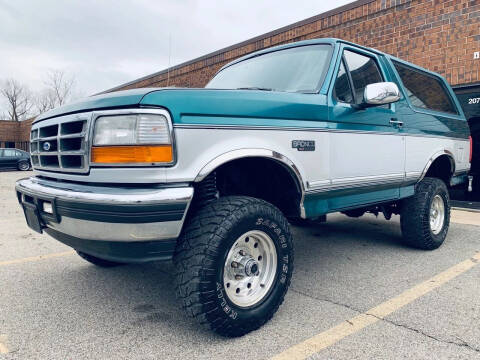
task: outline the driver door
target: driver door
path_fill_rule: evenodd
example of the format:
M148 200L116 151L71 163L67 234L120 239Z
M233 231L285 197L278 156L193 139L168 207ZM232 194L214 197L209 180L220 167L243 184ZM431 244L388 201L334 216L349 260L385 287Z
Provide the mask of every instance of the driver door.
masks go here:
M405 142L397 123L391 123L397 121L395 113L395 104L383 105L362 109L354 106L363 102L363 93L366 85L379 82L392 81L387 73L381 69L379 57L375 54L348 46L344 46L335 81L331 90L330 125L331 123L330 160L332 189L356 189L353 193L365 193L383 189L391 190L378 195L379 199L368 199L372 201L381 200L382 196L395 198L399 196L399 189L404 178L405 160ZM360 196L357 203L361 203L366 200Z

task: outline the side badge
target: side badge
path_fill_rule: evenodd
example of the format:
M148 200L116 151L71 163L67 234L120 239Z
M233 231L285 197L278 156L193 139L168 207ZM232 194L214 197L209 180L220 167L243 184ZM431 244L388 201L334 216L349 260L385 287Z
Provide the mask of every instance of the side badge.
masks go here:
M292 140L292 148L295 148L299 151L315 151L315 141L311 140Z

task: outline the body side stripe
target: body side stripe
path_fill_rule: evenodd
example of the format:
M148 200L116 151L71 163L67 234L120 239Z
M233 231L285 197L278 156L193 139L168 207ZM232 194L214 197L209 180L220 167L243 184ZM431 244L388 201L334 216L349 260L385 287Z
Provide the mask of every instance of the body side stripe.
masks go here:
M447 136L429 134L419 133L395 132L379 131L339 129L335 129L322 127L298 127L276 126L256 126L234 125L220 125L198 124L174 124L174 129L205 129L212 130L219 129L226 130L224 129L235 130L257 130L280 131L304 131L321 132L344 133L374 134L379 135L404 136L424 137L433 138L446 138L454 140L468 141L468 138L464 138Z

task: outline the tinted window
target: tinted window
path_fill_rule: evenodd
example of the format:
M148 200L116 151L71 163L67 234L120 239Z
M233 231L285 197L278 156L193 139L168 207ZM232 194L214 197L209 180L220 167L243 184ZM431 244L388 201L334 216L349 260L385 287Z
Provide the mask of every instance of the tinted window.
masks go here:
M19 157L23 156L22 155L22 152L17 150L16 152L16 156Z
M340 65L334 89L335 93L334 96L340 101L348 103L353 103L353 97L349 79L345 69L343 60Z
M456 109L442 82L437 78L431 75L396 62L393 63L403 83L404 87L413 106L444 112L453 113L457 113Z
M358 105L363 102L363 96L366 85L384 81L374 59L368 56L362 55L346 50L344 52L344 57L351 75L355 94L355 101Z
M5 149L4 152L3 156L8 157L15 157L16 155L16 151L14 150L9 149Z
M234 64L222 70L207 84L206 88L227 89L252 88L270 89L279 91L294 92L311 92L316 91L319 87L330 61L331 45L312 45L296 47L264 54Z

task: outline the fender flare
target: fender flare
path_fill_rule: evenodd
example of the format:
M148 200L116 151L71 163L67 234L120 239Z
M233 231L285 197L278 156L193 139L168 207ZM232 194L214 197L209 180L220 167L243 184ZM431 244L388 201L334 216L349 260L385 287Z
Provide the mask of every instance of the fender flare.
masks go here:
M276 161L277 162L284 166L293 178L298 187L301 196L299 208L301 218L306 218L304 206L305 187L301 173L295 164L289 158L282 154L272 150L261 148L246 148L244 149L238 149L227 152L218 156L206 164L199 172L193 182L199 182L206 178L209 174L222 165L231 161L251 157L264 158Z
M445 155L449 158L451 166L451 172L450 176L453 176L455 172L456 165L455 164L455 160L452 152L446 149L444 149L437 152L431 156L422 172L420 177L418 181L419 183L422 179L423 180L434 161L441 156Z
M242 158L255 157L259 157L274 160L286 166L295 177L302 192L304 192L304 183L300 172L294 163L287 157L275 151L262 148L247 148L245 149L240 149L229 151L218 156L209 162L200 170L195 179L194 182L199 182L206 178L210 173L220 166L228 162Z

